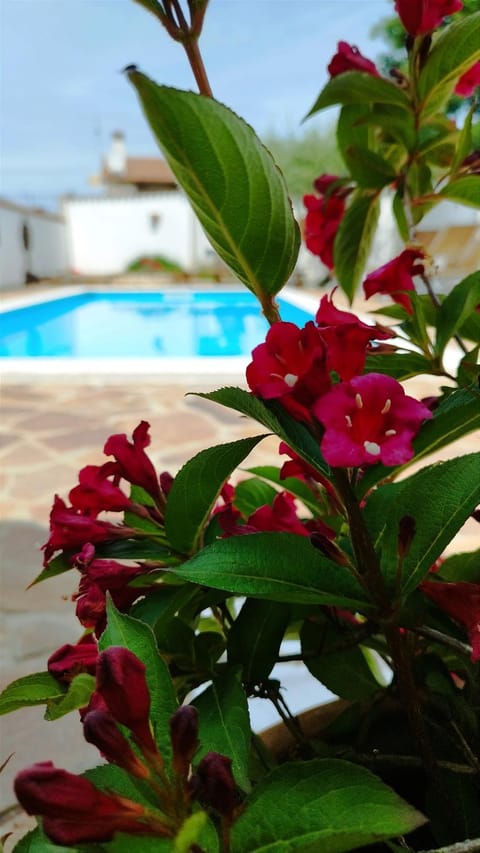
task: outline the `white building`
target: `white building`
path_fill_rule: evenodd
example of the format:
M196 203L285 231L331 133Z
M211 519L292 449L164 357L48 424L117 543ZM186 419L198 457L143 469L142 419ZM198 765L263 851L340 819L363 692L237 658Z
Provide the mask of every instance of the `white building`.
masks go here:
M61 216L22 206L0 199L0 288L5 289L18 287L30 281L65 275L69 267L67 236L67 227L65 219Z

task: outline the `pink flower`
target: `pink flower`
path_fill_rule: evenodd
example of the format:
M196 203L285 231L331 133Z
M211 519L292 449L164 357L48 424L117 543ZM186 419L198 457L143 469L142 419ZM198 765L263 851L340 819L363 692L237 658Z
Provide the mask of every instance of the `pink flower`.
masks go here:
M18 773L14 784L16 796L24 809L28 814L41 816L44 832L55 844L71 846L87 842L102 842L111 840L116 832L166 835L171 833L155 819L150 817L141 804L112 793L106 794L97 789L88 779L74 775L62 769L56 768L50 761L35 764Z
M463 3L459 0L396 0L395 7L403 25L409 34L416 36L432 31L438 27L446 16L451 15L462 9Z
M95 544L121 538L127 538L135 534L134 530L126 526L115 525L109 522L99 521L91 516L83 514L73 507L68 507L60 497L56 494L50 516L50 537L43 547L44 553L44 565L46 566L56 551L63 550L72 550L81 548L88 542Z
M480 583L452 582L446 583L435 581L424 581L420 588L437 606L457 622L466 628L472 648L471 660L475 662L480 660Z
M413 310L408 291L416 291L412 277L423 273L425 256L422 251L415 249L406 249L401 254L368 275L363 284L365 295L367 299L376 293L387 294L391 296L393 301L403 306L408 313L412 314Z
M374 63L362 55L356 46L351 45L344 41L339 41L337 47L337 52L333 57L330 62L327 69L332 78L348 71L358 71L367 73L376 76L380 76Z
M68 684L78 674L84 672L94 675L96 670L96 665L98 658L98 650L96 641L92 635L88 634L75 645L66 644L61 647L51 654L48 660L47 667L50 674L60 681Z
M475 90L480 86L480 61L478 61L460 77L454 90L455 94L464 97L468 97L474 94Z
M305 243L309 251L320 258L323 264L331 270L334 268L334 261L333 254L335 238L340 224L345 213L345 200L342 194L333 193L328 196L308 194L303 197L303 202L307 212L304 222L304 233Z
M217 514L219 525L224 532L226 536L247 535L262 532L287 532L309 537L314 531L330 539L335 538L335 532L319 518L303 520L298 517L294 496L285 490L277 494L273 501L272 505L266 504L257 508L244 522L240 513L232 504L228 505Z
M280 322L273 324L268 331L265 342L256 347L252 353L252 361L247 367L246 378L251 391L256 395L265 399L280 399L285 408L295 417L302 420L311 420L311 415L309 409L313 401L322 393L330 387L330 380L325 365L325 346L314 324L310 320L302 330L292 323Z
M362 373L369 345L372 340L383 340L393 337L394 333L390 330L377 324L373 326L362 322L352 313L338 309L333 303L332 298L333 294L322 297L315 319L326 346L327 354L327 366L329 370L334 370L341 378L346 380Z
M320 447L327 463L335 467L354 467L372 464L380 461L386 465L399 465L409 460L413 455L412 440L418 432L423 421L433 416L428 408L410 396L405 395L403 388L395 379L382 374L370 373L339 384L318 400L313 409L315 415L326 429Z
M150 425L145 421L141 421L132 434L133 441L129 442L125 434L112 435L105 444L103 452L107 455L113 455L117 463L118 474L132 484L142 487L154 500L160 506L164 506L164 497L161 491L158 478L152 463L144 450L150 443L148 432Z

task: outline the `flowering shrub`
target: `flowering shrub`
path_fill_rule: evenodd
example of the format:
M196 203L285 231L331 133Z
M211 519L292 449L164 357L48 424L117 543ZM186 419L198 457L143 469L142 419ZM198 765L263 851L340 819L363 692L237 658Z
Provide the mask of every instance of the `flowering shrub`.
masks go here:
M410 74L387 79L353 47L342 41L329 66L330 78L309 113L339 104L338 139L346 174L311 176L315 193L305 198L304 236L308 248L330 268L340 290L352 301L361 282L367 299L377 294L389 327L337 307L338 291L323 295L314 318L302 328L281 319L274 299L295 267L300 239L282 175L250 127L213 97L198 46L207 0L188 0L189 21L174 0L139 0L185 48L201 94L160 87L133 67L126 69L164 154L221 258L256 296L271 329L254 350L246 374L247 388L223 388L201 396L252 418L279 438L282 465L257 467L241 478L231 476L266 433L201 451L175 475L156 471L149 457L149 424L141 420L132 434L107 438L104 465L83 468L67 502L55 496L39 582L70 570L80 573L74 603L82 631L50 656L45 671L15 681L0 697L2 712L44 702L48 720L78 711L86 741L98 747L103 763L78 777L46 760L18 772L15 793L26 812L38 817L38 826L15 848L19 853L76 850L248 853L287 850L345 851L374 844L378 850L423 850L453 845L455 853L480 850L480 678L480 553L443 554L470 515L479 520L480 454L475 452L430 465L427 458L480 426L477 360L480 343L480 273L471 273L442 297L435 290L434 266L414 229L425 213L444 199L478 206L480 191L471 109L460 129L446 121L441 110L453 91L471 92L480 63L480 13L455 21L461 1L395 2L405 32ZM286 637L297 642L296 658L320 683L341 699L317 732L291 714L273 670ZM391 199L404 250L379 269L364 272L383 194ZM293 748L273 751L250 728L247 699L255 695L273 703L288 730ZM401 383L424 373L438 378L438 394L419 401ZM440 33L434 32L450 14L453 22Z

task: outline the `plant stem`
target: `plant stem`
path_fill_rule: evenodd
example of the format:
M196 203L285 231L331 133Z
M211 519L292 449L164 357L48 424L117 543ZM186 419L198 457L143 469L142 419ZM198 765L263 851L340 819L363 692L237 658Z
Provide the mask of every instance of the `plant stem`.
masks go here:
M473 647L457 639L444 634L436 629L425 626L419 626L409 629L414 633L424 637L433 639L462 653L468 656L471 656Z
M196 38L190 38L183 41L183 46L187 55L190 65L199 89L200 94L212 98L213 94L206 71Z
M467 839L461 842L455 843L451 845L427 851L420 851L420 853L476 853L476 851L480 851L480 838L475 839Z

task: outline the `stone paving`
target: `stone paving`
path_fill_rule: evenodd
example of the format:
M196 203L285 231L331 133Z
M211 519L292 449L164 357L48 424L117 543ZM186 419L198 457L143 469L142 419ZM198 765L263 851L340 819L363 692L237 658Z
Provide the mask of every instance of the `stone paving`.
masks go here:
M142 377L105 382L98 377L39 378L5 382L2 391L2 424L0 436L1 493L0 551L2 564L0 609L2 648L0 659L2 687L19 676L45 669L46 658L57 646L77 640L79 631L69 599L76 578L65 575L24 591L41 567L40 547L47 538L48 514L55 491L66 498L81 466L103 462L102 447L110 433L131 432L141 418L150 421L152 442L149 452L157 469L175 471L201 448L259 433L258 425L218 405L194 396L185 396L188 390L209 390L231 382L210 380L167 384ZM15 825L26 826L25 819L13 810L12 779L19 769L36 760L50 759L76 772L96 762L97 752L83 742L76 715L70 715L53 726L42 719L43 708L28 708L0 719L0 765L11 752L15 753L0 778L0 834ZM277 440L269 437L251 454L248 464L277 462ZM456 550L471 550L478 544L476 525L470 520L452 548ZM478 434L455 444L438 458L478 449ZM409 391L420 396L431 392L430 380L415 380Z

